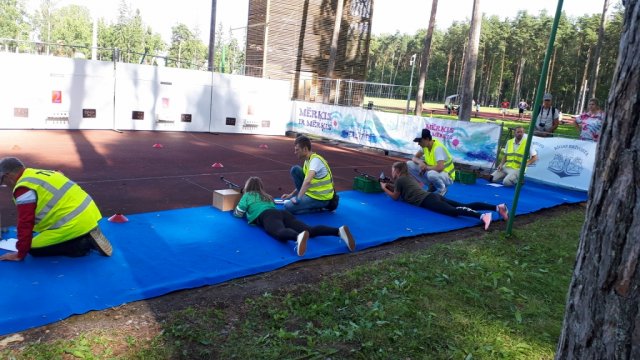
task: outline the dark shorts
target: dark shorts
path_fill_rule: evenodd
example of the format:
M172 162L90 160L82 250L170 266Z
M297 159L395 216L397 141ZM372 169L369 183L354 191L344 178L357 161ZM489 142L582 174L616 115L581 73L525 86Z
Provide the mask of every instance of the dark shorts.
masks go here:
M520 114L524 113L524 109L520 108L519 107L519 112Z

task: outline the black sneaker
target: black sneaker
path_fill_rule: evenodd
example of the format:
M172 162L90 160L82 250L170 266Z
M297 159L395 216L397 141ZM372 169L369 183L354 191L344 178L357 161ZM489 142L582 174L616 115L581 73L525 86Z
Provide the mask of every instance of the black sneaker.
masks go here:
M96 227L89 233L91 238L95 249L99 252L104 256L111 256L113 251L111 244L101 231L99 227Z

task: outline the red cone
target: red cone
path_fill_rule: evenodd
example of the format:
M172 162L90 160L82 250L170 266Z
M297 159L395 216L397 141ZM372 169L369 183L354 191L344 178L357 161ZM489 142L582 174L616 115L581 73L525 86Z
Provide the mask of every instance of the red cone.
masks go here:
M157 143L153 145L153 148L163 148L163 145L159 143Z
M222 168L224 167L222 163L217 163L217 162L213 164L210 166L213 168Z
M128 218L122 214L113 214L108 220L111 222L117 223L121 223L128 222Z
M258 146L260 147L258 148L267 149L269 148L267 144L262 144Z

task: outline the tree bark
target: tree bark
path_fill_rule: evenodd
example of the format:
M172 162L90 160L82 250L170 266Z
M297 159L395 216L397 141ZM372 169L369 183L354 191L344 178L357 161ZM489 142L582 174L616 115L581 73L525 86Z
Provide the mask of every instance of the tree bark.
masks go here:
M445 101L447 94L447 89L449 78L450 73L451 65L453 58L452 49L450 49L449 52L448 57L446 74L444 87L443 102Z
M438 0L432 0L431 13L427 33L425 37L422 56L420 64L420 73L416 97L415 114L421 116L422 112L422 108L424 88L427 76L427 72L429 64L431 44L434 31Z
M459 120L466 121L470 121L472 110L473 91L474 91L476 71L478 56L478 51L481 27L482 19L482 15L480 11L480 0L474 0L473 11L470 27L468 52L466 56L462 89L462 94L459 107Z
M583 96L582 95L585 90L585 86L587 78L588 68L591 57L591 49L590 47L587 53L587 60L584 66L583 74L581 84L580 90L578 94L578 108L576 112L576 113L580 113L582 112L584 108L584 104L582 100Z
M590 198L588 203L572 280L570 285L563 326L556 353L556 359L640 359L640 267L638 263L640 256L640 168L640 84L640 0L627 0L618 61L606 107L606 116L598 149L592 182L589 190Z

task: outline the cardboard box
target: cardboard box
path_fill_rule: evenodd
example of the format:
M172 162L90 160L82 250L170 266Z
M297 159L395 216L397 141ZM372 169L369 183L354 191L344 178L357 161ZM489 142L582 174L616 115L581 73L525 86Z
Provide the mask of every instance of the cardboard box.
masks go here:
M221 190L215 190L213 194L213 201L212 206L222 211L226 211L233 210L241 198L242 194L237 191L233 189L225 189Z

